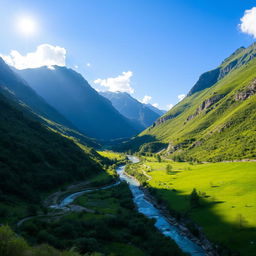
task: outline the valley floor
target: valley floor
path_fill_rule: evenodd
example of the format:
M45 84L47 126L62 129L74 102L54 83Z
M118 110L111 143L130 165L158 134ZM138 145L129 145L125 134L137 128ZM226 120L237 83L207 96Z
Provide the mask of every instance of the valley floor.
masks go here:
M127 168L128 173L134 176L141 181L158 200L160 203L164 203L176 218L190 219L201 227L208 238L213 242L220 245L228 251L239 252L244 256L254 255L256 248L256 193L255 189L256 179L256 162L236 162L196 164L175 162L168 160L163 160L159 163L154 157L143 157L141 162L137 164L133 164L131 168ZM195 187L200 198L197 206L192 205L190 195ZM189 226L193 229L193 225L188 223Z
M114 256L138 256L155 255L159 256L174 255L184 255L175 243L175 242L161 234L154 226L154 221L145 217L137 212L132 199L132 195L126 182L116 182L117 186L109 186L104 190L97 190L106 184L112 183L116 180L111 175L115 165L126 161L126 156L109 152L98 152L116 163L112 168L93 177L85 182L71 185L47 197L43 204L47 207L47 213L39 213L31 218L23 218L15 230L32 245L36 246L39 244L48 244L60 250L68 250L73 247L81 255L85 255ZM59 206L63 199L76 192L88 190L88 193L81 195L70 205L65 206L61 208L56 207L52 208L52 205ZM0 256L1 254L1 242L0 240ZM34 247L28 250L33 250Z

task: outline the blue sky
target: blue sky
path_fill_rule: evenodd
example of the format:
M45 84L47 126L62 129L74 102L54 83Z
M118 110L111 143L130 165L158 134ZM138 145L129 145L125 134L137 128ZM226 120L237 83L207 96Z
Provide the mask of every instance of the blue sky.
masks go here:
M66 65L83 74L93 87L103 90L109 89L114 90L120 85L127 91L134 91L133 96L138 99L142 99L145 95L152 96L151 103L158 103L161 108L178 102L178 95L186 94L196 81L201 73L216 67L220 62L240 46L248 46L254 41L253 37L243 33L239 30L238 25L246 10L250 9L256 5L255 1L223 0L208 1L204 0L94 0L43 0L31 1L27 0L17 1L0 0L0 32L1 36L0 53L7 56L11 50L16 50L22 55L35 51L38 46L44 44L66 48ZM16 28L22 17L29 17L35 22L36 26L35 32L27 36ZM116 87L111 87L112 83L116 83Z

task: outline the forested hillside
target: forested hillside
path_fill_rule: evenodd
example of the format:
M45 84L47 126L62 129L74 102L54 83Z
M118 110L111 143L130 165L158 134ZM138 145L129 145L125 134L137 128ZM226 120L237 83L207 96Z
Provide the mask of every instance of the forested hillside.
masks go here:
M1 109L0 122L0 210L0 215L2 218L9 217L16 214L15 210L9 211L13 206L14 208L22 202L26 202L26 204L39 204L43 194L50 191L55 190L65 184L69 184L76 181L85 180L100 172L105 161L101 156L96 153L93 149L83 145L83 150L72 141L53 131L48 128L43 124L39 122L36 116L17 103L12 102L0 94L0 105Z

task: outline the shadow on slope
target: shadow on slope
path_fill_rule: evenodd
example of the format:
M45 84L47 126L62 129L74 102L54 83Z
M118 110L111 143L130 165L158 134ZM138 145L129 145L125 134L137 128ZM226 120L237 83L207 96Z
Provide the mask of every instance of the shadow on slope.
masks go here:
M202 231L210 241L216 244L219 255L224 256L224 255L235 256L240 255L247 256L251 256L255 255L256 247L256 227L249 227L245 218L242 214L237 215L237 223L229 223L216 212L214 208L217 204L224 204L226 201L216 201L215 198L211 198L203 193L199 193L200 198L197 206L191 204L191 196L182 194L182 192L174 189L162 189L149 187L149 192L155 197L158 204L163 206L167 206L168 210L172 216L186 225L196 237L202 236L199 231ZM230 210L230 211L237 206L233 205ZM256 207L255 205L251 207Z
M110 148L114 151L121 152L127 152L132 153L137 152L140 150L141 146L147 143L153 142L157 141L156 140L155 136L149 135L144 135L140 136L134 137L128 140L119 140L113 141L109 144L105 146L109 148Z

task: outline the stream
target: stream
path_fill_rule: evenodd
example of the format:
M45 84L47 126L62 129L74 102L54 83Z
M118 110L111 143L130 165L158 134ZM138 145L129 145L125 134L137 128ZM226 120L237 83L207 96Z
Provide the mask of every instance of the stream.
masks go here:
M126 175L124 171L125 169L125 165L116 168L117 173L119 176L120 180L113 184L99 188L95 189L89 189L79 192L74 193L70 195L65 198L60 202L59 207L65 207L72 203L76 198L86 193L89 193L94 191L103 190L119 185L121 180L127 182L132 193L134 202L137 207L137 210L148 218L155 219L155 227L165 236L170 238L175 241L182 251L189 254L193 256L204 256L206 255L203 249L187 237L183 235L181 235L177 227L169 223L166 218L150 201L146 199L143 190L140 189L140 184L134 179ZM128 156L129 160L135 163L139 162L138 158L134 156Z

